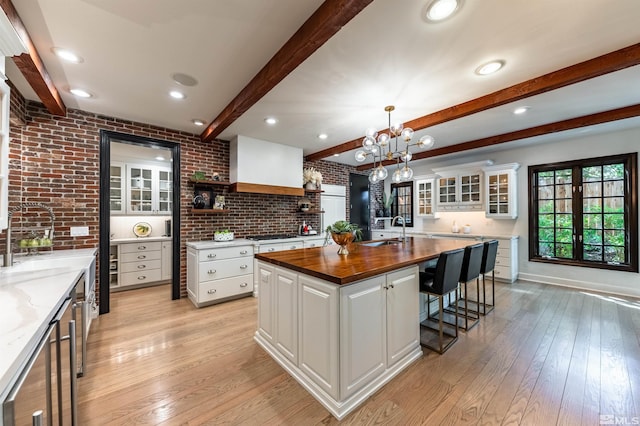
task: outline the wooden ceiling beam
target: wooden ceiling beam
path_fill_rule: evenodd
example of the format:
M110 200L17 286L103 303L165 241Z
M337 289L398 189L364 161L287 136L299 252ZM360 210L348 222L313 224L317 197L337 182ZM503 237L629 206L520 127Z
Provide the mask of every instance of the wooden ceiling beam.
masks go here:
M223 131L249 109L335 34L362 10L374 0L326 0L282 47L242 90L207 127L200 136L202 141L213 141Z
M417 130L465 117L483 111L583 81L640 64L640 43L561 69L526 81L492 93L415 119L404 123L405 126ZM333 155L361 148L362 137L341 144L306 156L305 161L313 161L327 158Z
M456 144L426 151L414 153L412 157L412 161L440 156L476 149L543 135L553 133L615 121L640 116L640 104L629 106L607 111L546 124L525 129ZM372 164L358 166L357 170L367 170L371 168ZM397 163L392 160L385 160L382 165L389 166Z
M0 0L0 6L28 50L28 52L12 58L14 62L34 91L50 113L54 115L62 116L66 116L66 107L60 96L35 47L24 25L15 8L10 0Z

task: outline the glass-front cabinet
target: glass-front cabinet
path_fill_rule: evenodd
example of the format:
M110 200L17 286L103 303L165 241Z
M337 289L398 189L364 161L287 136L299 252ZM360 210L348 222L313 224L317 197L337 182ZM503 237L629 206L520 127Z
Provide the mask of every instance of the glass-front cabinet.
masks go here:
M149 214L171 214L172 210L173 184L172 170L168 167L112 162L110 168L110 204L111 214L128 214L132 215Z
M477 210L482 210L483 206L482 180L483 174L479 168L469 169L447 169L433 169L440 176L437 180L436 198L438 210L466 210L470 211Z
M431 178L426 178L424 179L418 179L415 181L416 211L417 216L422 217L435 217L435 179Z
M517 219L517 170L519 167L519 163L511 163L482 168L485 174L485 189L486 193L485 210L485 214L487 218L502 219Z
M124 188L125 182L124 177L125 169L124 164L120 163L112 162L110 166L110 193L109 197L110 209L111 214L121 214L125 213L124 192Z

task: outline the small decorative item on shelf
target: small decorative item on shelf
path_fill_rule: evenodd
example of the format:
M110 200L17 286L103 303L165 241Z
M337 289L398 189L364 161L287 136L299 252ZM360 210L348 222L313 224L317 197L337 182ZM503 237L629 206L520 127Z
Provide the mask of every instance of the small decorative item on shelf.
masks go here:
M138 237L146 237L150 235L152 230L151 226L149 223L143 222L139 222L134 225L133 230L134 235Z
M300 210L300 211L305 212L309 211L311 207L312 204L310 199L306 198L303 198L298 201L298 206Z
M200 188L196 187L194 190L194 195L193 204L194 208L199 209L213 209L213 201L215 196L213 192L210 188Z
M459 233L460 230L456 222L457 221L453 221L452 229L452 233Z
M223 195L216 195L214 204L213 209L220 210L225 209L225 196Z
M192 180L197 181L201 181L206 180L206 176L205 172L201 171L198 171L194 172L191 178Z
M470 224L465 224L462 229L464 234L470 234L471 232L471 228Z
M317 170L313 167L303 169L303 186L308 190L314 190L318 189L322 182L322 174Z
M212 176L213 180L215 181L219 181L221 180L220 177L219 173L215 172L214 172Z
M214 234L214 240L217 241L221 242L226 241L232 241L234 238L234 233L229 231L230 230L223 230L219 231L215 231Z
M340 220L342 221L337 221L333 224L328 226L325 231L326 233L325 241L324 245L326 246L328 242L329 236L340 246L338 253L340 255L349 255L348 246L355 238L356 242L362 238L362 231L358 225L349 223L349 222Z

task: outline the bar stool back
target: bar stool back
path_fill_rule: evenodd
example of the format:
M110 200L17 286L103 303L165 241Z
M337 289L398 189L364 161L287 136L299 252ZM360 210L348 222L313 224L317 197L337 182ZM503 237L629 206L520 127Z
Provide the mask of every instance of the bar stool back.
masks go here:
M458 317L463 321L458 321L458 327L468 330L477 324L479 320L479 315L469 308L469 302L479 304L478 300L475 301L470 299L468 291L468 282L476 279L476 294L479 299L479 278L482 265L482 258L484 247L484 243L478 243L465 247L463 262L460 277L460 282L464 287L464 298L459 298L459 302L461 302L462 306L458 305Z
M420 272L420 292L438 297L439 306L438 317L438 328L436 329L430 326L429 322L432 321L430 310L430 301L427 302L427 319L421 323L421 330L438 333L438 345L436 346L431 344L421 336L420 343L424 346L441 354L445 352L458 338L458 331L457 327L453 327L454 333L449 333L444 330L444 326L443 315L444 317L443 299L444 295L455 292L457 298L457 291L464 253L464 248L442 252L438 259L435 269L433 273L425 272ZM449 337L449 341L445 343L445 337Z
M482 276L482 300L479 304L478 309L480 312L480 307L482 307L481 315L485 315L493 310L495 306L495 279L494 272L498 246L498 240L492 240L484 242L484 247L482 259L482 264L480 272ZM485 282L486 274L491 272L491 292L492 294L491 303L487 303L486 298L486 289Z

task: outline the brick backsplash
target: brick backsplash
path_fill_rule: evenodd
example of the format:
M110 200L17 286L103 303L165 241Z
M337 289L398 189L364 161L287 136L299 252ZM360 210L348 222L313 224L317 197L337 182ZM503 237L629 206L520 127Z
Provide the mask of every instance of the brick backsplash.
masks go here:
M202 142L197 135L68 108L66 117L50 115L42 104L24 99L12 86L11 105L9 199L9 209L27 202L39 202L52 207L55 217L54 250L98 247L100 222L99 211L99 151L100 129L180 143L181 169L181 194L180 198L181 236L180 260L181 268L181 296L186 298L186 241L211 239L216 229L229 229L235 232L237 237L263 233L296 233L297 227L304 219L317 229L320 225L319 216L297 212L298 197L239 193L229 193L225 187L213 190L223 194L230 213L206 215L192 213L193 184L188 180L195 171L205 171L209 176L217 171L223 180L228 180L229 145L226 141ZM305 162L304 167L316 167L323 175L323 183L349 186L349 173L357 173L355 168L325 161ZM49 217L30 209L22 213L15 213L13 227L33 227L37 221L45 224ZM69 232L71 226L89 226L89 237L70 237ZM0 235L0 245L4 246L4 235Z

